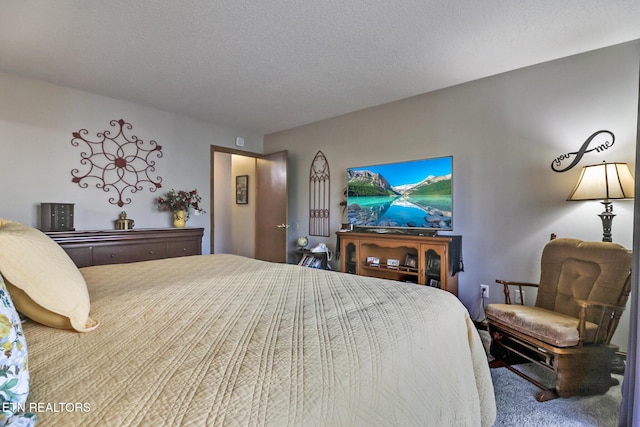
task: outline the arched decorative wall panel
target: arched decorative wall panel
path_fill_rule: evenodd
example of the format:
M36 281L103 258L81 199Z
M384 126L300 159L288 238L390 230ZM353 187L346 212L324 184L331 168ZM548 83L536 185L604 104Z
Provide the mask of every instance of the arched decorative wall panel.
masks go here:
M309 183L309 235L329 237L330 203L330 171L328 162L324 154L319 150L311 163Z

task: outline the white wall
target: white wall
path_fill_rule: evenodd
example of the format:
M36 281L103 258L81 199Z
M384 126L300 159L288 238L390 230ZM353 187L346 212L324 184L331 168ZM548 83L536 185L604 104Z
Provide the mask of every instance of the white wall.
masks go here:
M234 147L236 136L245 138L245 150L260 153L263 149L262 136L238 129L215 125L130 103L0 72L0 201L0 216L38 227L38 211L40 202L58 202L75 203L75 227L80 230L101 229L112 229L120 211L125 210L135 222L137 228L171 227L170 214L156 211L154 201L164 190L197 188L203 199L205 209L210 212L210 145ZM147 188L131 196L132 202L121 208L108 202L115 192L106 193L92 185L84 189L71 182L71 170L75 168L83 170L80 161L80 148L71 145L72 133L84 128L89 131L87 139L96 138L96 132L118 130L109 126L110 121L122 118L133 125L131 133L146 142L153 140L162 146L163 157L156 161L156 174L162 178L162 189L152 194ZM192 214L187 226L205 227L203 253L209 253L210 219L208 214L197 216Z
M214 205L213 209L215 233L214 237L213 253L233 253L233 249L232 206L230 202L234 194L234 189L231 184L231 154L217 151L214 154Z
M255 257L256 204L256 185L255 181L256 163L256 158L216 151L214 155L214 174L215 214L214 253L227 253L250 257ZM236 204L235 179L237 175L248 175L248 204Z
M231 221L233 248L231 253L249 257L255 257L256 208L256 181L255 177L256 167L256 158L237 155L232 155L232 173L229 179L233 187L232 198L229 202L232 207L232 221ZM248 204L235 204L235 177L240 175L248 175Z
M299 231L290 233L290 246L294 248L296 238L308 229L308 174L311 161L319 148L326 155L331 169L331 224L334 231L345 220L340 205L348 167L431 157L454 155L454 234L462 234L465 271L459 275L459 296L474 318L482 317L479 283L490 284L490 302L500 302L503 295L494 279L538 281L540 251L551 234L588 240L601 240L602 230L599 216L603 206L596 202L565 202L576 182L582 166L607 160L628 162L634 168L640 52L640 40L617 46L534 66L265 136L265 152L289 149L290 223L299 223ZM563 173L552 172L551 162L561 154L576 151L591 134L601 129L611 130L616 136L615 145L604 152L587 154L575 168ZM613 240L629 248L632 244L633 201L614 202ZM626 350L628 320L624 319L613 341ZM313 244L327 238L310 238ZM334 235L327 240L333 246L336 240Z

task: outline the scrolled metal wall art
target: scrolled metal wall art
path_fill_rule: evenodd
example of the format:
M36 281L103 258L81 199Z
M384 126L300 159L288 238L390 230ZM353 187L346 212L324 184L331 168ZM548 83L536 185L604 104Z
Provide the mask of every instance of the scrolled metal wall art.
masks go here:
M582 158L586 154L594 151L601 152L613 146L615 141L615 136L611 131L605 130L600 130L590 135L577 151L563 154L554 159L550 168L556 172L564 172L574 167ZM609 134L611 138L610 142L608 139L603 143L593 146L595 147L589 148L589 147L594 139L601 134ZM563 167L563 162L572 159L568 165Z
M329 222L330 216L330 171L328 161L322 151L318 151L311 163L309 179L309 234L313 236L321 236L328 237L330 232Z
M88 181L96 181L96 187L108 192L113 189L118 193L118 197L109 198L109 203L117 205L121 207L131 202L131 198L122 196L124 192L136 193L148 186L150 191L154 192L161 187L162 178L158 176L154 178L152 176L155 171L155 159L162 157L162 147L152 140L146 143L133 134L129 139L125 134L124 129L131 130L133 126L122 119L110 121L110 125L119 129L113 137L109 130L96 133L98 140L94 141L85 138L88 132L85 128L72 133L71 145L78 147L84 142L89 150L80 152L80 163L89 169L82 174L79 169L71 169L72 182L77 184L82 188L88 188Z

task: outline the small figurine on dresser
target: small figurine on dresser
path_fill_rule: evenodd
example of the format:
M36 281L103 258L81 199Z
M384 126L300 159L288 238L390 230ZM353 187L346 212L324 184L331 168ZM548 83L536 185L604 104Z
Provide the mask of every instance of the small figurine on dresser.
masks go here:
M116 229L119 230L126 230L133 229L134 225L134 220L132 219L127 219L127 213L124 211L122 211L118 220L115 221Z

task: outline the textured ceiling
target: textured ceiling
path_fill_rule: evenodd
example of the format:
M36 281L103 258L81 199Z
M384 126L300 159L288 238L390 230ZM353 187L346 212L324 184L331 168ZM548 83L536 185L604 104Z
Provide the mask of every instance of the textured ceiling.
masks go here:
M85 0L0 0L0 71L35 78L212 122L262 133L270 133L530 65L640 38L640 0L440 0L260 0Z

